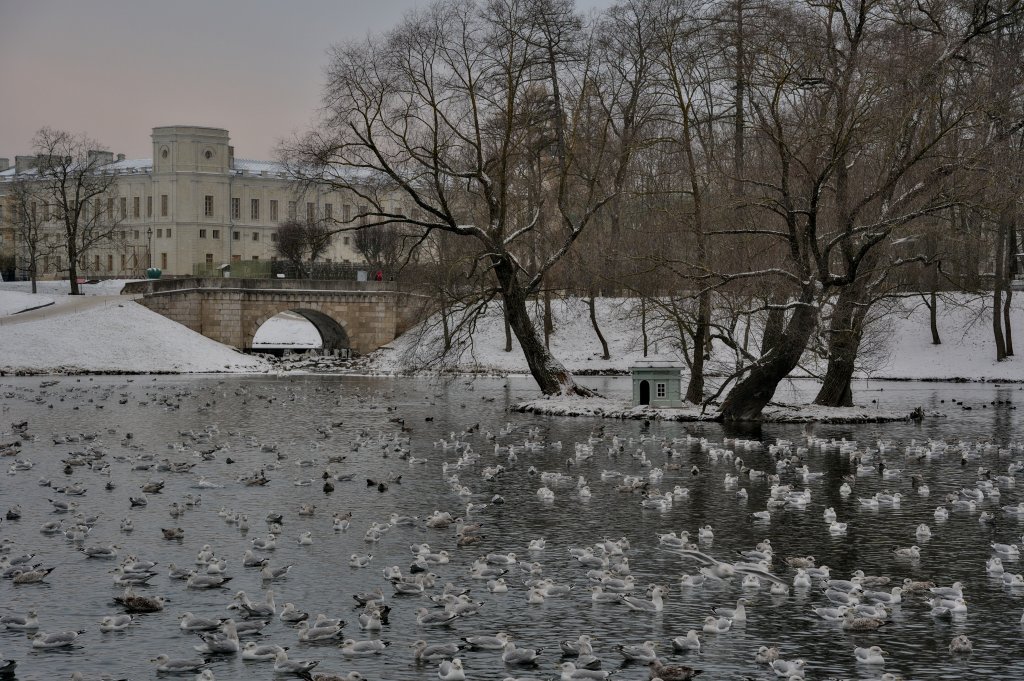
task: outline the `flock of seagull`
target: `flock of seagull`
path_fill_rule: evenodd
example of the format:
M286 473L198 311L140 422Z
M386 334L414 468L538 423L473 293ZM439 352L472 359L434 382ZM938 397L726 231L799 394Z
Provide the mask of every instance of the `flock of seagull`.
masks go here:
M838 490L844 500L854 494L859 479L873 475L895 489L857 498L858 507L873 510L899 509L910 494L926 501L931 493L920 474L894 468L959 457L964 470L977 470L976 483L942 497L933 514L939 524L952 513L979 513L980 525L992 524L998 515L1024 519L1024 503L1000 504L1024 469L1022 446L960 441L858 442L817 438L809 431L798 441L710 440L698 437L619 436L603 425L572 447L546 441L538 428L507 423L492 431L477 424L418 448L424 459L413 455L411 429L386 405L390 426L372 435L366 428L322 458L286 453L270 442L248 441L268 462L230 478L221 465L236 463L217 425L181 432L169 455L158 454L123 432L117 448L98 435L43 435L35 423L16 422L0 435L0 454L8 467L5 491L36 483L47 488L45 508L11 503L0 525L0 589L8 593L46 583L58 588L86 568L70 559L113 566L111 612L96 617L95 633L114 636L139 628L176 627L195 636L194 650L163 653L150 660L156 673L194 676L196 681L215 681L213 662L233 657L310 681L361 681L364 674L321 672L322 651L349 661L376 656L400 657L442 681L462 681L473 676L471 660L490 655L508 670L504 681L537 681L553 669L560 681L594 681L629 677L639 666L647 679L685 681L701 674L701 650L760 615L751 605L761 591L778 598L800 593L812 601L809 612L846 632L870 636L892 623L892 613L908 600L926 606L932 619L962 622L968 607L963 585L868 574L835 575L811 555L776 555L770 538L730 555L713 551L716 530L708 523L688 531L659 532L651 543L684 566L674 583L644 583L632 573L636 554L628 537L557 547L541 536L524 546L480 553L474 546L501 537L501 521L490 513L501 512L513 485L537 484L536 503L543 507L567 498L584 502L596 496L662 513L688 501L692 484L717 486L745 501L752 482L767 486L767 504L750 519L768 529L776 513L807 509L823 473L810 467L829 455L848 459L851 471ZM373 547L409 536L405 529L427 537L409 547L408 564L383 567L377 588L354 594L355 610L349 616L306 610L310 606L277 600L292 570L320 570L322 566L280 563L275 552L284 545L309 546L361 531L368 551L351 553L349 568L374 570ZM620 610L622 641L603 645L587 632L561 640L558 650L543 650L500 629L488 631L484 603L473 595L484 589L518 607L540 605L552 599L577 599ZM401 474L357 480L348 460L389 458L418 475L433 458L451 504L423 518L392 513L377 519L359 512L359 494L381 494L401 484ZM732 607L708 608L701 624L666 641L629 642L630 616L657 618L670 606L672 591L698 592L732 586L744 593ZM313 487L323 498L259 517L218 504L221 491L270 484ZM145 556L157 542L180 545L198 525L212 522L214 513L226 526L251 538L243 555L226 555L210 544L165 566ZM0 628L25 634L37 652L84 646L89 630L51 630L44 607L57 607L41 600L35 609L0 615ZM804 680L815 664L783 653L786 647L764 644L750 651L748 679L762 674L791 681ZM1011 591L1024 588L1024 578L1006 567L1020 558L1020 547L995 541L984 571ZM32 517L42 540L64 551L68 559L57 566L41 560L34 549L4 533ZM849 648L850 659L883 681L902 678L884 670L888 654L882 637L870 645ZM169 612L185 591L224 593L221 612ZM104 495L118 489L128 472L151 477L131 493L119 519L111 518ZM137 537L133 515L164 512L169 521L157 536ZM44 451L58 452L64 477L31 480ZM297 522L329 512L334 537L293 530ZM385 640L395 616L414 624L421 638L404 641ZM823 532L842 537L848 526L831 506L822 512ZM892 549L895 567L918 563L922 549L912 543ZM947 643L950 657L971 656L973 642L962 633ZM165 409L173 410L197 396L179 392L154 398ZM165 499L166 478L188 480L189 491L172 500ZM260 585L260 596L232 588L239 575ZM932 535L928 524L918 524L906 533L922 544ZM17 661L0 661L0 679L15 677ZM338 423L318 428L320 439L329 443ZM537 461L561 460L557 470L542 470ZM94 534L119 533L119 540L96 541ZM119 660L109 659L107 671L117 678ZM293 468L319 477L288 477ZM345 482L350 493L332 495ZM32 660L42 670L46 657Z

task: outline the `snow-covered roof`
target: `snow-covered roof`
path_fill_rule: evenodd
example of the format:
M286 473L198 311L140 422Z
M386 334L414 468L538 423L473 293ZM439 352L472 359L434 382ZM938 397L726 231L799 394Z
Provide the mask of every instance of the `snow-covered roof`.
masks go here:
M683 363L678 359L670 356L662 355L648 355L650 356L638 360L630 366L630 370L650 370L663 369L678 370L683 368Z
M286 169L282 164L270 161L236 158L234 160L234 169L254 173L260 173L265 172L269 174L285 173Z

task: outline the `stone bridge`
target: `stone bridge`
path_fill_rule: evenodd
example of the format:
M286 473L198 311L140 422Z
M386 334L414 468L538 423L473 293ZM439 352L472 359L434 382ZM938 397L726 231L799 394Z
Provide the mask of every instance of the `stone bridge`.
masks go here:
M301 315L314 325L322 338L324 350L348 349L357 354L366 354L390 342L421 319L428 309L429 299L425 296L400 290L394 282L365 282L322 280L199 278L185 278L150 280L126 284L121 294L140 296L138 302L150 309L216 341L247 351L252 349L254 336L262 324L281 312L291 311Z

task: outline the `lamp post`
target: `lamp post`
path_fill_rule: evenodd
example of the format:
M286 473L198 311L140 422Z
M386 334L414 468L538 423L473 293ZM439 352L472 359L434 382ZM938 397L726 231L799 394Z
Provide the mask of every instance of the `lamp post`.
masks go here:
M146 233L148 242L147 249L147 269L152 268L152 253L151 249L152 243L152 237L153 231L151 227L148 227Z

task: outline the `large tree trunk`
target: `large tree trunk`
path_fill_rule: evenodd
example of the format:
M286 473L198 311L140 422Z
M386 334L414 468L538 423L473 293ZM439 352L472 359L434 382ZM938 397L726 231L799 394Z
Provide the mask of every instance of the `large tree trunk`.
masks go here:
M610 354L608 344L602 333L597 320L596 311L595 297L592 293L588 298L588 302L590 321L599 340L602 348L602 359L606 360L610 359Z
M937 292L933 289L930 294L930 300L928 305L929 309L929 317L930 327L933 345L941 345L941 339L938 328L937 319Z
M784 331L770 352L759 359L743 379L732 388L719 409L722 418L727 421L749 421L758 420L764 407L770 402L780 382L797 366L817 323L818 309L811 304L812 296L805 294L794 310Z
M763 356L767 355L778 343L781 337L785 327L785 310L782 306L784 299L777 294L773 294L770 299L770 306L768 310L761 342L760 353Z
M693 355L690 379L688 383L685 400L693 404L702 404L704 399L705 385L705 362L706 342L709 338L710 302L710 293L704 290L700 295L698 301L698 313L694 332Z
M593 391L576 384L572 375L549 351L542 341L528 312L526 292L524 287L518 282L516 266L507 258L503 259L499 256L492 256L494 271L506 303L506 309L510 324L520 344L532 375L541 391L547 395L566 395L593 396Z
M830 321L829 335L828 362L823 384L814 400L814 404L835 407L849 407L853 405L851 386L860 344L864 334L864 322L869 308L867 303L861 300L857 285L851 285L843 288L836 302Z

